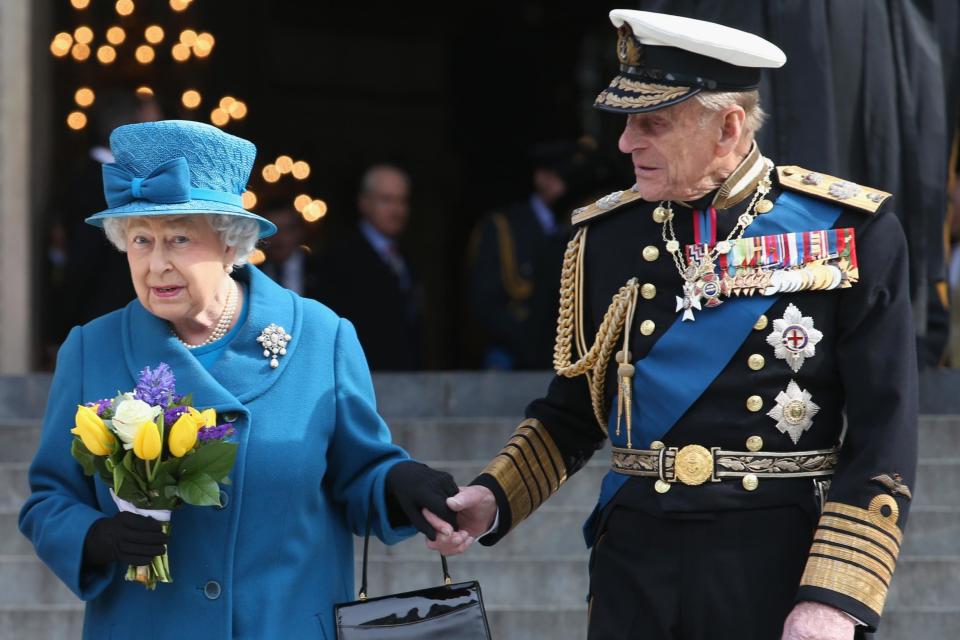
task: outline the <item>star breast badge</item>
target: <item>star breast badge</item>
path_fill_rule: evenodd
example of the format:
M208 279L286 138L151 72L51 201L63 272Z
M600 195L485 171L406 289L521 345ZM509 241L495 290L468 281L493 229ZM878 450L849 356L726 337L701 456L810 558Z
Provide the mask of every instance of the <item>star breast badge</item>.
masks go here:
M773 330L766 340L768 344L774 347L776 357L785 360L794 373L799 372L806 359L814 356L816 352L815 348L824 335L815 328L812 317L802 315L801 311L791 302L786 309L782 318L774 320Z
M766 415L777 421L776 428L790 437L794 444L797 444L802 434L812 426L814 416L819 412L819 406L812 402L812 395L807 391L801 389L795 381L791 380L786 390L779 393L776 399L776 405Z

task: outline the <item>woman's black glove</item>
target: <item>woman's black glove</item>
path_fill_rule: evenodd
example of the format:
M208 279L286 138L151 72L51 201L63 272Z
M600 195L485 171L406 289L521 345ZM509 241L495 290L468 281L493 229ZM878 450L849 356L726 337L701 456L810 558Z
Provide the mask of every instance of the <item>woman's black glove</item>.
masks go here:
M421 463L410 460L397 463L388 472L386 479L386 489L389 518L393 525L411 524L432 541L436 539L436 530L427 522L421 511L424 507L448 523L457 531L456 513L447 506L446 498L456 495L459 491L457 484L449 473L437 471Z
M112 517L103 518L93 523L88 532L84 542L83 557L85 563L95 566L108 564L114 561L129 565L140 566L148 565L153 558L164 553L164 547L170 537L162 531L160 522L149 517L127 512L120 512Z

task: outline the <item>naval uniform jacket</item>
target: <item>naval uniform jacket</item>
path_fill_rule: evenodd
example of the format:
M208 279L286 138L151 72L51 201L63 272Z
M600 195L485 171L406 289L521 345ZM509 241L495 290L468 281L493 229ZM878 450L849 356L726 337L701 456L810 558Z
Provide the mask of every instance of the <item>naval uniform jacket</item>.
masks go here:
M778 167L771 172L773 208L747 228L747 235L853 228L860 279L849 288L799 291L766 298L760 295L723 298L722 305L695 312L696 321L681 323L676 307L682 281L662 239L662 226L652 218L656 205L627 190L574 215L575 228L588 227L582 274L583 328L588 349L614 294L633 277L647 287L636 303L629 347L637 372L633 381L633 449L692 445L748 453L762 441L760 453L827 450L840 445L846 417L847 426L829 492L812 478L763 478L751 489L739 480L708 481L696 487L674 482L664 494L656 491L656 478L628 476L610 471L604 480L597 509L584 529L591 546L603 508L619 503L654 514L697 513L793 505L809 510L819 522L797 598L837 606L873 628L878 623L902 539L916 463L917 371L907 276L908 262L904 236L886 194L855 185L830 188L841 180L795 168ZM607 425L595 418L586 378L555 376L545 397L532 401L512 439L474 482L489 487L498 499L500 526L482 543L493 544L537 508L591 457L609 435L614 447L627 448L623 424L616 435L617 365L611 357L606 380ZM823 334L812 355L795 372L766 340L792 304ZM795 443L769 414L793 382L819 410ZM719 191L691 205L701 210L716 202L716 240L724 240L748 205L759 176L738 193L730 193L730 179ZM674 203L674 224L681 246L693 243L696 212ZM711 324L707 317L722 310L733 320ZM661 429L649 433L650 414Z
M371 504L375 510L374 530L387 544L414 534L413 528L392 528L386 515L384 484L388 468L408 455L390 442L389 429L377 413L371 378L353 326L322 305L283 289L254 267L246 266L234 274L247 285L248 318L209 373L171 333L168 323L147 312L138 301L73 330L61 348L47 406L39 448L28 473L32 493L20 513L20 530L32 541L40 558L86 604L84 639L137 638L141 640L179 638L334 638L333 603L353 600L353 534L362 534ZM75 406L134 388L139 370L165 361L175 373L178 393L192 393L195 407L216 409L220 422L233 422L239 447L222 508L186 506L172 513L169 555L173 584L159 584L154 592L124 579L125 567L115 563L101 569L83 566L83 541L94 520L117 513L105 484L84 474L70 453ZM256 338L271 322L281 326L293 337L277 368L271 368Z

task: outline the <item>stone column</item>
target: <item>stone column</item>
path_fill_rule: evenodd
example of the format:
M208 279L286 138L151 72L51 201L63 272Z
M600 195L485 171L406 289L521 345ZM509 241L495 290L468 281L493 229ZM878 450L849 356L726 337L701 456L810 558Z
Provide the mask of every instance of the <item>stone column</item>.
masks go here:
M30 148L30 125L31 13L29 0L3 0L0 4L0 375L21 375L29 372L31 347L34 339L31 318L31 277L33 272L31 255Z

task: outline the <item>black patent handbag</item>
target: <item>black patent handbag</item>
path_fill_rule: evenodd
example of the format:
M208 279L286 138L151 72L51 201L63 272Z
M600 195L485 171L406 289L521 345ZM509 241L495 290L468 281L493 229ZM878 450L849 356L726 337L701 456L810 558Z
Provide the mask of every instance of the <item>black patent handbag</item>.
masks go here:
M364 542L361 585L358 601L334 605L337 640L491 640L479 583L474 581L453 584L449 574L446 557L440 556L444 582L441 586L372 598L367 597L368 552L372 517L368 516Z

